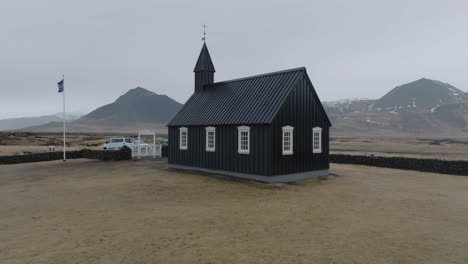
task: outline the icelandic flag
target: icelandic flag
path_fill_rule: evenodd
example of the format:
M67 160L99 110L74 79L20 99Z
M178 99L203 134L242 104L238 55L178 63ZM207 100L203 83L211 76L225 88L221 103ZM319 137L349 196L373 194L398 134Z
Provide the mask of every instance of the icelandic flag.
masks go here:
M58 92L60 93L64 91L64 79L61 80L61 81L57 83L58 85Z

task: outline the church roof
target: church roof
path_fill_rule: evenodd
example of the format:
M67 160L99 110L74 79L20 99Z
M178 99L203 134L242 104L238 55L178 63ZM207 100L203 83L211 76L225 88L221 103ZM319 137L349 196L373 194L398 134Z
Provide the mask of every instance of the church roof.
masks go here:
M195 92L168 125L169 126L221 125L256 124L268 124L272 122L279 110L299 79L306 74L305 67L287 70L216 83L205 85L202 91Z
M206 43L204 43L198 59L196 65L194 69L194 72L203 71L215 72L215 69L208 50Z

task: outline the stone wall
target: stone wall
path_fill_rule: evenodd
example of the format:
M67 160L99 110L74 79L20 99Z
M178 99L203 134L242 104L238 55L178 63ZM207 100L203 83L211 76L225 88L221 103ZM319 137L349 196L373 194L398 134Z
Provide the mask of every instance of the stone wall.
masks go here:
M107 161L130 160L131 158L131 150L128 148L123 148L117 151L103 150L92 150L86 149L78 151L68 151L66 154L67 159L75 159L82 158L95 159ZM45 153L38 153L26 155L0 156L0 164L12 164L47 161L58 160L63 159L63 152L49 152Z
M453 161L433 159L424 159L400 157L384 157L356 155L330 154L330 163L362 165L380 167L428 172L457 175L464 175L468 176L468 161ZM78 151L71 151L67 152L67 159L74 159L81 158L96 159L106 161L131 160L131 150L127 148L123 148L117 151L105 150L92 150L86 149ZM39 153L26 155L0 156L0 164L13 164L34 162L60 160L64 157L62 152L49 152L45 153ZM167 158L167 147L162 147L162 156Z
M354 155L334 154L330 154L330 162L333 163L347 164L362 165L380 167L428 172L457 175L464 175L468 176L468 161L455 161L432 159L424 159L400 157L382 157L372 156Z

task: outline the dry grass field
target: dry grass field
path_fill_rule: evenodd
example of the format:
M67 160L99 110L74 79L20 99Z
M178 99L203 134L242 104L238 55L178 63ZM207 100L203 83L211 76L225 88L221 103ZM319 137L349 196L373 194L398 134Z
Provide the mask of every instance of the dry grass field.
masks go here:
M407 138L393 139L371 138L333 138L330 143L331 148L340 148L388 150L404 150L430 152L463 152L468 153L468 140L460 139L456 140L442 139L421 139ZM18 155L32 153L48 152L48 145L55 145L57 151L62 151L63 142L61 133L15 133L12 135L7 132L0 132L0 156L7 155ZM67 145L69 150L79 150L84 148L91 149L101 149L103 144L107 138L114 137L123 137L124 135L113 134L87 133L75 133L67 136ZM392 156L426 158L433 158L451 160L468 160L468 155L427 155L405 154L379 153L371 152L332 152L345 154L358 155ZM151 143L152 137L143 137L146 142ZM130 137L137 138L136 134L125 134L126 137ZM165 140L165 136L158 136L156 141Z
M455 153L468 153L468 140L464 139L452 140L454 139L424 139L406 138L393 139L389 138L385 139L381 138L333 138L330 143L330 148L335 149L355 149L378 150L390 150L409 151L432 152ZM362 155L370 155L388 157L400 157L423 158L431 159L454 160L468 160L468 155L442 155L412 154L390 153L366 152L360 152L350 151L346 152L342 151L334 151L331 153L339 154Z
M64 163L60 161L0 166L0 263L253 263L468 263L468 177L435 174L347 165L332 165L329 180L312 179L295 184L266 184L218 176L167 170L165 161L143 161L105 162L90 160L72 160Z
M452 139L425 139L403 138L385 138L387 139L379 138L333 138L330 143L330 148L344 148L367 149L403 150L433 152L468 152L468 139L462 139L458 140Z
M18 132L16 133L0 132L0 156L9 155L19 155L33 153L48 152L48 146L52 145L56 147L56 151L63 151L63 136L59 133L24 133ZM101 149L106 139L113 137L128 137L137 138L137 135L133 134L97 134L99 133L81 134L76 133L67 135L67 150L96 149ZM152 136L145 136L141 138L148 143L152 143ZM155 139L158 141L166 139L159 136Z

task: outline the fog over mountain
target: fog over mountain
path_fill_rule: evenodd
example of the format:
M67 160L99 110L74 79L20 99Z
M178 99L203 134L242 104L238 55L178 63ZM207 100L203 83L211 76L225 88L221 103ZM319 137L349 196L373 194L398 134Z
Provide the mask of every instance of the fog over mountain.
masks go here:
M320 98L327 101L357 97L378 98L392 87L424 77L431 79L443 80L462 90L468 90L468 78L466 72L468 33L468 1L406 0L385 1L363 0L348 1L270 0L246 1L185 0L177 1L123 0L41 1L26 0L22 1L3 1L0 10L0 33L2 37L0 63L0 118L46 115L61 111L62 97L57 91L56 84L64 73L67 104L68 111L87 113L112 101L131 87L149 87L157 93L166 95L183 104L193 92L193 68L201 47L202 25L207 24L207 41L216 69L215 80L219 81L302 66L306 67Z
M124 94L120 96L112 103L101 106L80 118L71 122L67 122L67 131L76 132L134 132L146 128L155 130L162 133L166 133L165 126L180 109L183 105L165 95L160 95L141 87L137 87L128 91ZM62 122L51 122L25 128L22 131L41 132L55 132L62 131Z
M63 119L63 113L56 113L58 114L40 116L32 117L12 118L4 119L0 119L0 131L5 130L16 130L28 127L42 125L51 122L61 122ZM79 118L84 115L81 113L66 113L66 121L71 121L75 120Z

